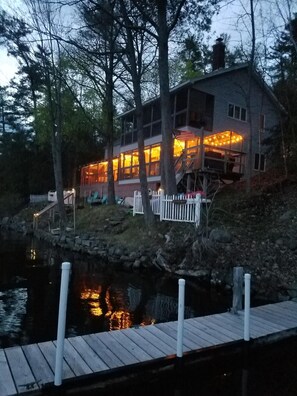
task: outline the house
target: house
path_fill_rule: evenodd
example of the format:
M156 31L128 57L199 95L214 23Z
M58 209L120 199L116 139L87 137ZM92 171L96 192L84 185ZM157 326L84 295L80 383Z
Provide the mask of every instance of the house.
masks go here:
M279 122L281 108L273 93L258 74L254 70L251 75L247 64L236 65L228 68L224 68L224 45L219 38L214 46L213 71L205 75L181 84L171 90L171 94L176 182L180 191L194 191L201 190L201 179L205 180L205 176L219 178L227 182L235 181L246 177L248 153L252 152L253 172L265 172L267 163L262 142ZM121 115L121 140L114 148L114 167L115 189L117 196L133 196L133 192L140 189L136 122L134 109ZM162 144L160 99L156 98L144 103L144 120L145 154L149 189L156 190L160 185L160 153ZM81 196L86 196L92 191L98 191L102 195L107 194L107 160L85 165L81 170ZM251 101L248 100L250 92Z

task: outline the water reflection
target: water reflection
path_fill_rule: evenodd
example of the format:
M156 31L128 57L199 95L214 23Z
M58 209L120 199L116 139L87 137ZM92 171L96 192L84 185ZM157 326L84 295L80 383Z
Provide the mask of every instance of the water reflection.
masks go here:
M2 347L56 339L61 267L62 261L70 261L72 265L69 290L66 336L72 336L126 328L177 319L177 301L178 289L177 280L161 276L160 273L150 274L125 273L97 260L93 260L56 249L37 240L13 235L5 236L5 242L0 238L1 277L0 282L0 343ZM229 295L223 299L218 295L200 287L197 283L188 282L186 291L185 317L191 317L226 310L230 303Z

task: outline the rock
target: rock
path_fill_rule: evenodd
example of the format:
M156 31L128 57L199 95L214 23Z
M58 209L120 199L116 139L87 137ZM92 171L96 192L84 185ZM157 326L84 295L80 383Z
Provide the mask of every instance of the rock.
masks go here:
M156 254L156 258L153 260L153 264L160 270L163 270L167 272L171 272L171 269L167 262L166 258L164 257L162 249L159 249Z
M284 213L284 214L280 216L279 221L282 222L291 221L289 220L293 219L295 214L293 210L288 210L288 211Z
M90 240L82 240L81 244L83 245L81 246L89 247L93 246L93 242Z
M280 238L276 240L275 243L277 246L283 246L284 243L282 238Z
M209 281L210 279L210 270L188 270L178 269L175 273L176 275L192 277L198 278L201 280L205 281Z
M132 269L137 269L141 268L141 261L139 260L135 260L135 262L134 262L132 267L134 268Z
M133 261L139 258L139 254L133 251L129 254L129 259Z
M295 251L297 248L297 239L290 239L288 244L288 248L293 251Z
M227 230L223 229L215 228L210 232L209 239L212 241L222 243L230 243L232 240L231 234Z
M4 217L2 220L1 225L4 226L8 225L9 223L9 217Z

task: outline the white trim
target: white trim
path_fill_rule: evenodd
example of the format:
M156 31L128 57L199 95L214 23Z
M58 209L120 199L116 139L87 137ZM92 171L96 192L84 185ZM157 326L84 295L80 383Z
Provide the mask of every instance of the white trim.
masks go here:
M133 179L119 180L118 183L120 185L124 185L140 183L140 179L136 178L138 179ZM161 177L159 176L150 176L152 177L147 177L147 181L150 182L160 181L161 179Z

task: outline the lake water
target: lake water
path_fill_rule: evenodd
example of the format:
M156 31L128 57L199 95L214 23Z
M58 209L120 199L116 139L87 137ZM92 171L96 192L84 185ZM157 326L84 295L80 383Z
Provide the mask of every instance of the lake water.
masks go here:
M1 233L0 250L0 348L56 339L61 270L61 262L70 261L72 266L69 289L66 336L72 336L162 322L177 319L177 311L178 279L165 276L159 272L151 274L147 272L131 273L124 272L119 269L88 257L81 257L49 246L40 241L13 233ZM190 317L225 311L231 305L231 297L205 287L194 281L187 281L186 286L185 317Z
M70 261L72 265L68 303L67 324L66 336L85 334L177 319L177 279L165 277L159 273L126 273L87 257L74 256L72 253L59 250L31 238L12 233L0 233L0 348L56 339L56 335L61 269L62 261ZM169 374L165 377L144 378L140 383L128 383L110 391L100 391L100 395L110 396L116 394L123 396L149 395L178 396L297 396L297 378L296 373L297 339L291 339L259 351L252 356L246 369L241 358L223 360L214 364L190 368L179 374ZM202 286L198 282L186 280L186 317L196 316L225 311L231 305L231 296ZM98 390L87 395L98 395Z

